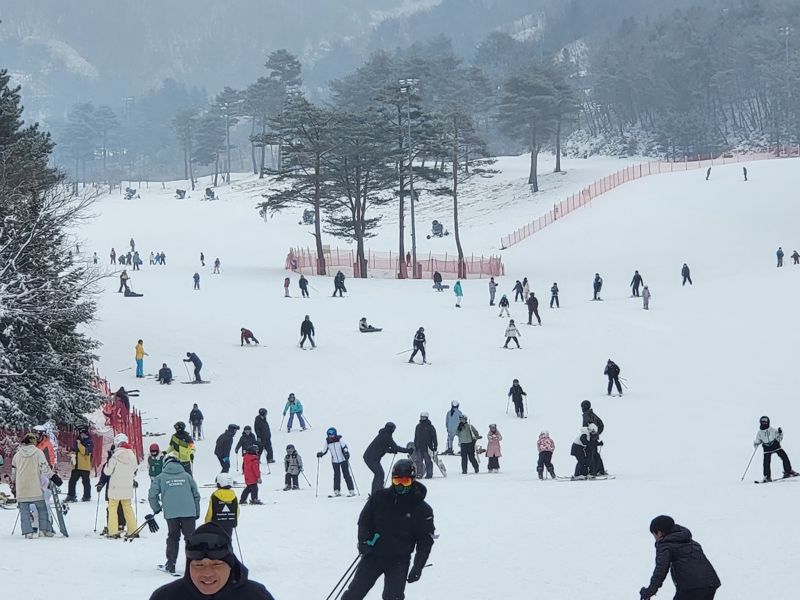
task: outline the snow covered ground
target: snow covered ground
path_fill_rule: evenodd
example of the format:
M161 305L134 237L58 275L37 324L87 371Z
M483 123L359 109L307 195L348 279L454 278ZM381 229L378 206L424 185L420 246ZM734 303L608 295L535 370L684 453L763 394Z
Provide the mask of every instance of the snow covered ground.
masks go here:
M130 274L141 299L122 298L115 276L107 279L93 335L102 341L100 368L114 386L139 387L146 430L171 433L174 421L187 420L193 401L204 411L206 439L198 444L197 482L210 484L218 470L212 445L228 423L251 424L260 406L268 408L278 462L261 489L265 507L243 506L239 534L245 563L279 600L325 597L356 554L356 520L371 478L359 456L386 420L397 422L396 442L409 442L420 411L429 411L444 446L444 414L454 398L483 435L494 422L504 436L501 472L461 475L458 457L444 457L451 476L426 481L439 535L421 581L407 586L407 598L431 600L445 598L634 598L649 579L654 559L649 519L664 512L692 530L724 582L718 598L792 597L791 566L798 561L796 511L800 479L759 487L761 451L741 483L761 414L785 430L785 450L800 464L800 411L795 400L799 377L792 352L800 318L795 308L800 272L787 258L797 245L800 206L789 192L800 185L799 160L753 164L748 183L741 182L740 166L716 167L710 182L701 171L657 176L629 183L504 253L508 276L499 283L509 297L515 279L527 276L541 302L542 328L522 325L522 350L502 350L506 322L488 302L485 280L465 280L463 309L455 309L452 293L434 293L428 281L347 280L348 297L331 299L332 280L313 276L311 299L283 299L283 257L298 237L297 214L262 222L253 207L256 188L241 180L215 203L180 202L158 189L128 203L117 196L99 200L96 219L82 233L88 253L96 250L105 264L111 246L121 252L132 235L145 260L151 249L165 251L168 265ZM141 599L168 580L153 567L163 561L165 529L129 544L99 539L93 532L95 502L74 505L67 518L72 538L29 541L4 534L3 589L10 597L51 598L76 584L87 595L108 594L119 600ZM606 424L604 460L615 481L538 482L535 444L539 431L548 428L557 445L554 462L558 474L571 474L575 464L568 450L581 425L580 401L589 398ZM510 177L475 190L474 215L465 210L465 238L493 242L545 207L574 190L564 185L543 200L512 202L513 191L526 185ZM286 443L296 444L314 485L318 452L327 427L335 425L350 446L361 498L328 500L333 478L327 456L320 463L318 500L306 484L301 492L284 492L281 460ZM189 350L200 354L210 386L165 386L132 377L134 344L144 339L147 374L166 362L185 380L181 360ZM277 432L281 411L290 391L302 401L313 428L304 432ZM531 418L521 421L506 414L506 393L515 376L527 392ZM402 355L418 326L425 326L431 367L411 366ZM603 366L609 356L619 363L630 389L622 398L606 398ZM627 285L637 268L652 291L651 311L643 311ZM307 313L316 325L318 349L304 352L297 348L300 321ZM241 349L237 334L242 326L251 328L264 345ZM381 334L359 335L356 322L362 315L385 330ZM604 276L603 302L590 302L593 273ZM549 288L556 280L561 290L561 309L548 310ZM16 512L0 510L0 531L10 532ZM681 263L691 266L694 286L680 287ZM788 266L776 270L774 254L782 244ZM589 181L620 166L616 160L588 176ZM511 315L524 324L526 310L516 303ZM219 255L223 274L212 276L210 264ZM194 270L201 272L201 291L191 290ZM145 497L147 474L141 467L139 497ZM658 598L672 597L668 581ZM387 222L386 247L395 234ZM199 268L201 249L209 266ZM204 488L202 511L211 490ZM300 295L293 275L292 295ZM139 518L150 510L140 503ZM368 598L380 598L379 585Z

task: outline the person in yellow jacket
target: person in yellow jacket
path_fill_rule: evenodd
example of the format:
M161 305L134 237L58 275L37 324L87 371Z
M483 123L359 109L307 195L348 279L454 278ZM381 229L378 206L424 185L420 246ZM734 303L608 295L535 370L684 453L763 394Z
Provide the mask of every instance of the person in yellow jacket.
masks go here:
M139 339L135 348L136 374L136 378L144 378L143 361L144 356L149 356L145 351L143 345L143 340Z
M204 523L213 522L223 528L232 539L233 536L233 529L237 527L239 514L239 503L236 493L232 490L233 480L230 474L226 473L220 473L216 478L217 489L211 495Z
M193 439L186 430L186 423L179 421L174 424L175 434L171 437L167 454L175 457L189 474L192 474L192 465L195 453L195 445Z
M82 501L91 501L91 495L90 473L92 466L93 441L90 436L88 429L84 428L79 430L78 437L73 446L71 453L71 460L73 468L68 485L68 494L65 502L77 502L76 487L79 479L82 481L83 491Z

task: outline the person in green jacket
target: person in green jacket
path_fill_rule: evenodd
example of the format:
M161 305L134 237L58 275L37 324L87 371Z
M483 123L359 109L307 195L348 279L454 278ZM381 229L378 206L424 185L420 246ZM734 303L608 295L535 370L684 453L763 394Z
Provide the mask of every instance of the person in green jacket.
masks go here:
M157 443L152 443L149 448L148 467L148 473L152 483L154 479L162 473L165 453L162 453Z
M474 427L469 423L466 415L462 414L459 420L459 424L457 428L457 433L460 445L461 460L462 468L462 474L467 474L467 460L472 464L475 473L479 473L479 464L476 457L476 442L482 437Z

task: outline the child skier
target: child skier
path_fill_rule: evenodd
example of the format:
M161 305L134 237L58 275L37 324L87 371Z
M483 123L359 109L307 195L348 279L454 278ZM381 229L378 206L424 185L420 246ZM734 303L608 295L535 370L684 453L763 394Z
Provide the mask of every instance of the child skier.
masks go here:
M486 455L488 459L488 469L489 473L495 472L495 473L499 472L499 458L502 456L500 443L503 439L501 434L497 428L496 424L490 424L488 433L487 434L487 442Z
M515 323L513 319L511 319L505 331L506 341L503 348L508 348L509 342L513 340L516 344L518 349L521 347L517 338L522 336L517 329Z
M285 294L284 297L290 297L289 289L290 285L290 278L286 277L284 281L284 290Z
M462 286L460 281L457 281L454 286L453 290L456 297L456 302L455 306L460 309L461 303L463 296Z
M319 459L330 451L331 455L331 459L334 475L334 496L341 496L341 477L344 477L348 490L348 496L352 496L356 495L353 482L350 471L349 460L350 456L348 446L342 439L335 428L332 427L327 430L325 444L322 450L316 454Z
M290 393L283 411L284 418L288 410L289 414L289 417L287 425L287 433L292 431L291 430L294 418L297 415L302 431L306 429L306 424L303 415L303 407L299 400L296 399L294 393Z
M158 443L152 443L149 448L148 467L148 473L152 483L154 478L161 474L163 467L165 452L161 452Z
M762 416L760 419L760 428L754 443L754 448L763 445L763 467L764 477L763 482L771 482L771 458L773 453L776 453L782 460L784 472L783 478L798 476L798 473L793 470L788 456L782 448L780 443L783 438L783 433L780 427L776 429L770 426L770 420L768 416Z
M211 494L205 519L205 523L214 522L224 529L231 538L233 535L233 529L237 527L238 523L239 509L239 502L234 491L232 490L233 480L230 474L226 473L221 473L216 476L216 480L217 489Z
M506 316L510 317L509 306L509 302L506 295L504 293L499 301L500 311L498 317L502 317L504 312Z
M514 404L516 416L520 418L524 418L523 396L527 399L527 395L521 386L518 379L514 379L511 388L509 389L508 396L510 397Z
M285 474L285 486L283 491L294 490L299 490L298 476L303 470L303 464L301 456L297 452L294 444L289 444L286 448L287 453L284 459Z
M581 427L579 438L576 438L572 445L570 454L576 458L576 466L572 480L588 479L588 466L586 454L586 446L588 445L590 432L587 427Z
M258 485L262 483L259 459L259 449L258 445L253 445L247 448L243 461L243 472L246 486L240 499L240 504L246 504L249 495L251 497L250 504L264 504L258 497Z
M540 433L537 442L537 448L539 455L537 466L538 479L542 480L545 467L553 480L556 477L552 463L552 456L555 449L554 441L549 437L549 432L545 430Z

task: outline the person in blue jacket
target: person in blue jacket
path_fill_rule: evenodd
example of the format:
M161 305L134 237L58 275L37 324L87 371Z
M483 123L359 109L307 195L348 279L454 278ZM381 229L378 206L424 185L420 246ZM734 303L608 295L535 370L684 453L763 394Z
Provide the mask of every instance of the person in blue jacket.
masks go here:
M288 410L289 414L289 417L287 425L287 432L290 432L293 424L294 417L297 416L302 430L306 430L306 424L303 415L303 407L300 401L296 399L294 393L290 393L283 411L283 416L285 416Z
M202 382L201 375L201 369L203 364L199 357L195 353L191 352L186 352L187 358L182 360L185 362L190 362L194 365L194 370L195 382L199 383Z

